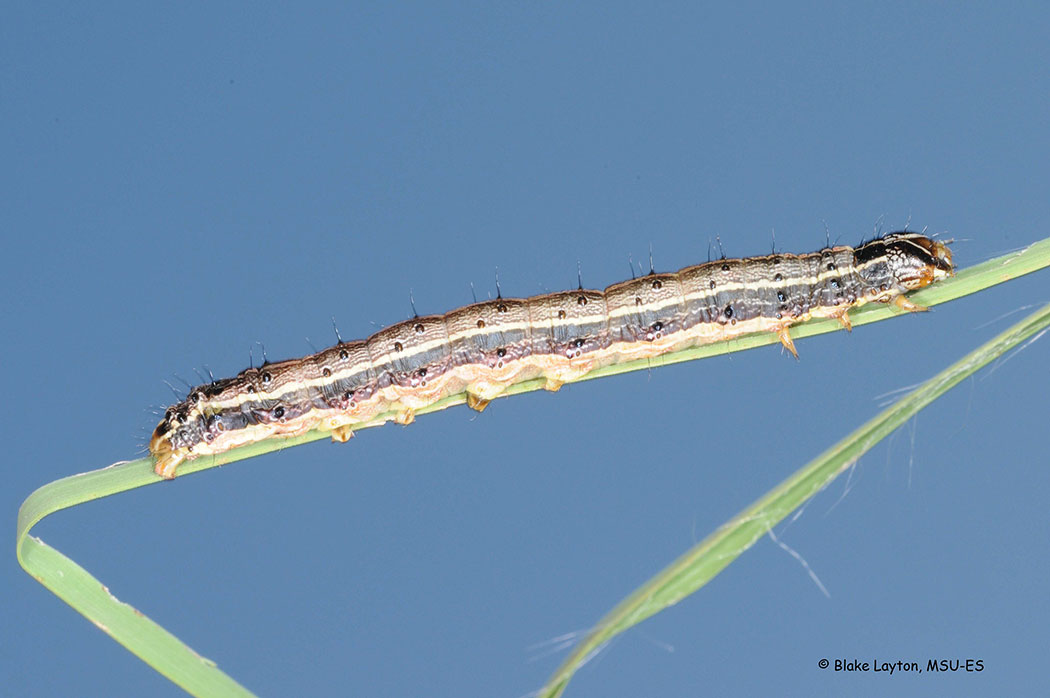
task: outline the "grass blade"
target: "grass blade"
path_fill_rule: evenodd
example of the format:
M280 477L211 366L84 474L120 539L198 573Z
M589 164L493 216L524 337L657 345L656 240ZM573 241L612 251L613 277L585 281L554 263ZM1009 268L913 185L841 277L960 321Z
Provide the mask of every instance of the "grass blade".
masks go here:
M149 458L135 461L61 479L38 489L21 506L18 519L17 554L19 562L28 573L106 633L152 667L191 694L199 696L239 697L254 695L224 673L211 661L199 655L176 637L133 607L120 601L98 580L73 561L28 532L34 524L50 513L79 504L157 481Z
M1050 308L1048 304L924 383L799 470L687 552L629 596L604 617L549 680L538 695L553 698L561 695L575 671L614 636L697 591L775 526L851 466L865 453L922 409L983 366L1050 327Z

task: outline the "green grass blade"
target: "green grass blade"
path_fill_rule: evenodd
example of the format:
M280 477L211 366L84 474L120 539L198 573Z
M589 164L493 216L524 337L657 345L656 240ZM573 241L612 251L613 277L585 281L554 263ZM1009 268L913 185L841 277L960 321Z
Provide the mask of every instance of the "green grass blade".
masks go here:
M549 680L538 695L553 698L561 695L575 671L614 636L697 591L781 521L851 466L866 452L926 406L979 369L1011 349L1050 327L1050 308L1050 303L945 369L823 453L725 524L635 591L605 616Z
M26 572L155 669L192 694L214 696L242 696L250 693L155 622L112 596L100 582L68 558L29 534L33 526L46 516L78 504L161 481L152 473L152 461L146 458L64 478L39 488L24 501L19 511L16 534L16 556ZM1050 238L1022 250L960 272L955 278L940 283L911 296L919 304L934 305L958 298L1008 280L1050 266ZM586 380L747 349L778 341L770 335L754 335L723 344L694 348L648 361L644 360L598 369L580 380ZM180 476L329 436L324 432L313 432L296 438L261 442L214 457L202 458L179 465ZM886 319L900 312L880 304L863 308L851 314L854 326ZM839 330L837 322L815 321L791 329L796 338ZM457 395L443 400L416 414L424 414L465 403L465 396ZM529 381L511 387L505 395L513 395L540 389L543 381ZM556 677L559 692L573 671L563 669ZM394 415L380 415L370 426L382 424Z
M120 601L98 580L74 562L39 539L28 534L30 528L46 515L71 506L157 481L149 458L65 478L46 485L29 496L20 509L18 521L17 554L19 562L28 573L93 623L152 667L191 694L199 696L239 697L254 695L224 673L211 661L199 655L173 635L133 607Z

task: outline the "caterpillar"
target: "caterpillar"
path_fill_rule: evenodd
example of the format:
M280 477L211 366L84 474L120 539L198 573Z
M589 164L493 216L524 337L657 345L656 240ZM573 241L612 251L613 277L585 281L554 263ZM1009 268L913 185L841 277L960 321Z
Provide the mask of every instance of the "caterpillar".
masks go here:
M785 349L798 356L788 328L812 317L835 318L849 331L849 310L871 302L892 303L909 312L927 310L902 295L955 273L947 244L916 233L896 232L855 247L837 246L806 254L780 254L738 259L722 259L668 273L653 273L609 286L604 291L580 289L518 299L502 297L461 307L441 315L416 317L381 330L365 340L344 342L303 358L270 363L194 388L184 400L166 410L149 443L157 476L172 480L181 462L274 437L293 437L315 429L329 431L334 442L349 441L355 428L390 412L397 423L411 424L415 412L447 396L466 392L469 407L479 411L514 383L540 377L551 392L599 367L722 341L757 332L775 332Z

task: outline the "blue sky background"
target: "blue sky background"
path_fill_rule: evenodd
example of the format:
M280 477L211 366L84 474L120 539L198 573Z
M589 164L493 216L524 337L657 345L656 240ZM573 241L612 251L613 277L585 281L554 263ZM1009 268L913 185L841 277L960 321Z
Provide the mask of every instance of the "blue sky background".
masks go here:
M13 535L17 505L40 484L136 456L171 395L163 380L237 373L258 341L275 360L331 343L331 316L348 339L408 317L410 289L421 313L440 312L493 293L496 267L506 296L574 287L579 262L585 285L597 288L629 276L629 259L667 271L705 260L716 235L732 257L766 253L773 228L781 251L812 251L831 238L852 245L874 232L909 226L955 237L956 262L966 267L1049 234L1050 60L1048 11L1040 5L807 4L798 7L528 3L275 8L202 3L164 7L65 4L10 7L0 30L0 221L3 237L4 484L0 501ZM922 381L1048 299L1046 272L911 317L799 342L799 363L772 347L500 401L479 416L463 408L365 432L346 446L314 443L92 503L45 520L34 532L260 695L528 695L563 658L552 639L586 629L653 573L878 410L886 393ZM710 694L1025 694L1045 685L1048 603L1047 339L957 388L860 461L847 488L838 481L776 535L805 559L831 594L826 598L796 559L765 539L697 594L622 636L577 675L567 696L680 696ZM0 579L0 674L8 695L178 695L182 693L20 571L10 546ZM819 659L984 659L982 674L938 676L843 675L816 668Z

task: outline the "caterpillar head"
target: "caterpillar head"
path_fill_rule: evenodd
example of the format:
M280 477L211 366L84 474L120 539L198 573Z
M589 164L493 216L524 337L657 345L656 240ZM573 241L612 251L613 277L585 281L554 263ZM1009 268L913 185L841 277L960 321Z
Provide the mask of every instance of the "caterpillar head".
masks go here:
M951 252L945 243L917 233L895 232L863 245L855 250L855 261L861 274L875 286L889 282L905 290L919 289L954 274Z

